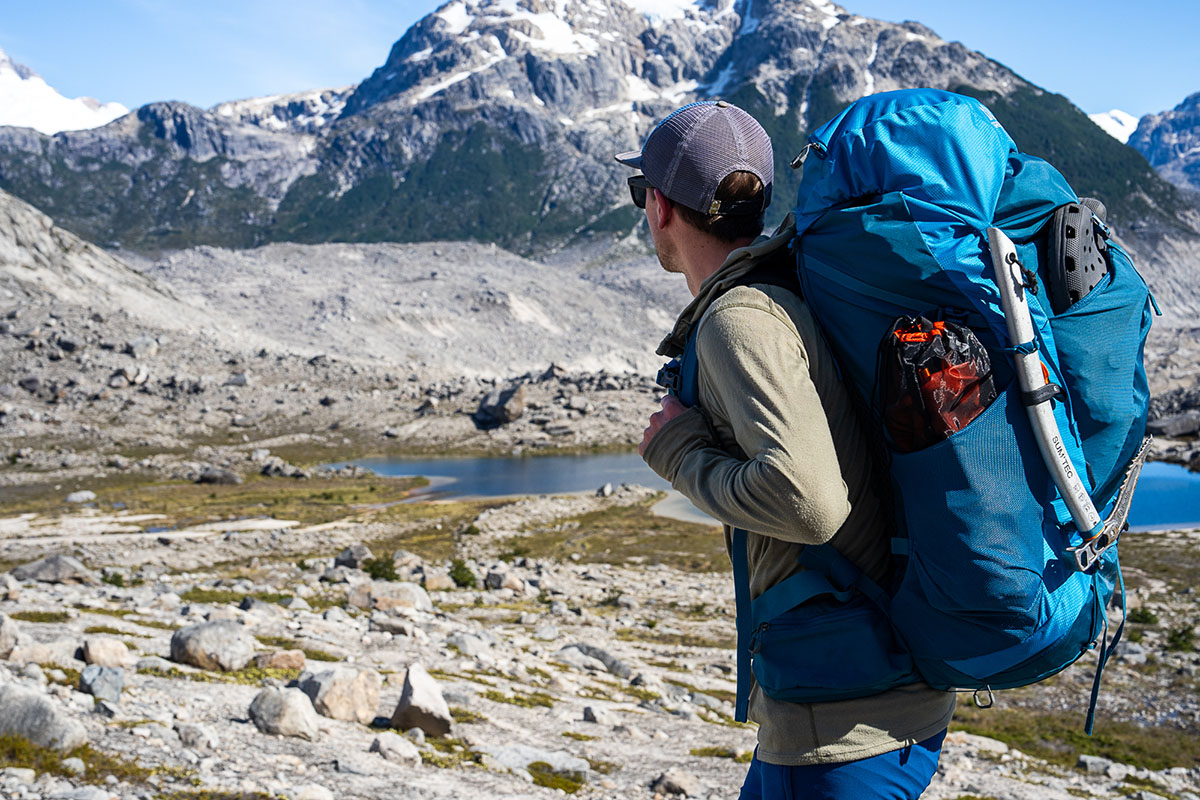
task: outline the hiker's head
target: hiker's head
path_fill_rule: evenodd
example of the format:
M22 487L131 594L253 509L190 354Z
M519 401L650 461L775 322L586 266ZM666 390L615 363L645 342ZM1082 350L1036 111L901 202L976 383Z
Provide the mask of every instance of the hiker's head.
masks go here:
M723 101L706 101L683 106L654 127L641 150L617 155L617 160L642 172L628 180L635 204L646 209L647 220L663 266L670 271L684 271L677 262L681 249L697 237L713 240L713 245L741 246L762 232L764 213L770 202L773 178L773 155L769 136L749 114Z

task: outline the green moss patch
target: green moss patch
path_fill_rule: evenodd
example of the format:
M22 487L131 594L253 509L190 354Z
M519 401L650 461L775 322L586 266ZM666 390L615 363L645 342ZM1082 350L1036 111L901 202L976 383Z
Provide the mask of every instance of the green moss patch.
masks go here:
M573 794L579 791L586 782L586 775L580 772L568 771L557 771L549 764L545 762L534 762L526 766L528 771L532 777L535 785L561 790L567 794Z
M457 723L484 723L489 721L486 716L468 709L452 705L449 709L453 720Z
M264 680L272 678L287 682L298 678L301 670L291 669L248 667L238 670L223 672L203 670L193 672L171 667L165 669L154 667L139 668L137 674L170 679L210 683L226 683L250 685L261 685Z
M454 768L481 764L482 754L472 751L462 739L448 737L427 739L427 743L433 750L422 750L420 754L423 762L427 765L442 768Z
M70 613L59 611L17 611L8 615L13 619L26 622L37 623L62 623L70 620Z
M667 633L644 628L621 628L616 631L617 638L626 641L639 641L667 647L692 647L731 650L735 648L736 642L733 636L724 636L717 638L684 632L680 633Z
M1080 754L1100 756L1114 761L1158 771L1173 767L1193 768L1200 765L1200 751L1196 747L1196 733L1164 727L1143 727L1134 723L1105 719L1101 711L1091 738L1084 733L1082 715L1064 715L1055 711L1037 711L1025 708L1002 708L980 709L968 703L959 703L950 728L996 739L1048 762L1070 767L1075 764Z
M0 768L13 767L34 769L39 775L45 774L68 777L75 781L92 784L103 784L108 775L114 775L118 780L137 785L145 785L151 776L159 775L183 779L194 779L194 772L183 768L168 766L147 767L134 760L129 760L97 750L86 744L65 753L36 745L22 737L11 734L0 734ZM63 761L72 757L81 759L86 767L81 775L70 774L63 766Z
M753 757L753 752L744 750L740 751L730 748L711 746L706 747L694 748L689 751L692 756L701 757L707 757L726 758L731 759L738 763L749 763Z
M151 638L150 635L117 629L110 626L98 625L100 626L90 626L84 629L84 633L91 634L104 634L118 636L130 636L147 638Z
M65 667L51 663L43 663L39 665L46 674L47 678L52 682L72 687L78 687L81 676L80 671L69 667ZM54 670L63 673L64 677L57 680L50 675Z
M623 564L664 564L684 571L705 572L724 572L730 569L723 538L713 526L669 519L652 514L651 506L665 495L659 494L634 505L606 508L568 519L565 524L534 528L519 536L499 543L500 549L562 560L576 555L581 562Z
M555 700L547 694L540 692L532 692L526 695L515 691L511 696L493 689L481 691L479 695L494 702L504 703L527 708L539 707L552 708Z
M564 737L579 741L592 741L597 739L597 737L572 731L565 731L560 734Z

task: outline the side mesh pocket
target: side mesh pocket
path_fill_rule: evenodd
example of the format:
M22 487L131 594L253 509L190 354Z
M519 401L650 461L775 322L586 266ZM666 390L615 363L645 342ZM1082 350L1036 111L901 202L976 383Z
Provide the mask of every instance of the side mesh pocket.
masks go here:
M894 455L891 469L908 538L909 557L899 589L893 599L892 617L916 658L963 659L999 650L1022 641L1046 621L1047 592L1068 579L1067 566L1056 557L1046 538L1059 535L1050 509L1053 487L1032 433L1015 381L999 395L995 402L969 425L943 442L913 453Z

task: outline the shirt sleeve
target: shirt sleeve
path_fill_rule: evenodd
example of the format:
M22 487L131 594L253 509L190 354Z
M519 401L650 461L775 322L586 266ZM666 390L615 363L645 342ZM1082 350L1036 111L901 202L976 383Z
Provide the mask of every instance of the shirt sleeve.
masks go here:
M766 308L732 303L715 308L702 320L697 339L703 409L693 408L664 425L645 450L646 462L705 513L731 526L803 544L818 544L830 540L850 513L850 503L822 403L809 373L804 345L794 326ZM704 413L728 422L740 453L722 450Z

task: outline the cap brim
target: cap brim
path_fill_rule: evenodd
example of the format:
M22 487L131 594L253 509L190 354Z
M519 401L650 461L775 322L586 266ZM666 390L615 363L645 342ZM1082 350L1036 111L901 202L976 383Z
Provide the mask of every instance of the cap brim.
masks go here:
M643 155L641 151L630 151L615 155L615 159L619 162L635 169L642 169L642 157Z

